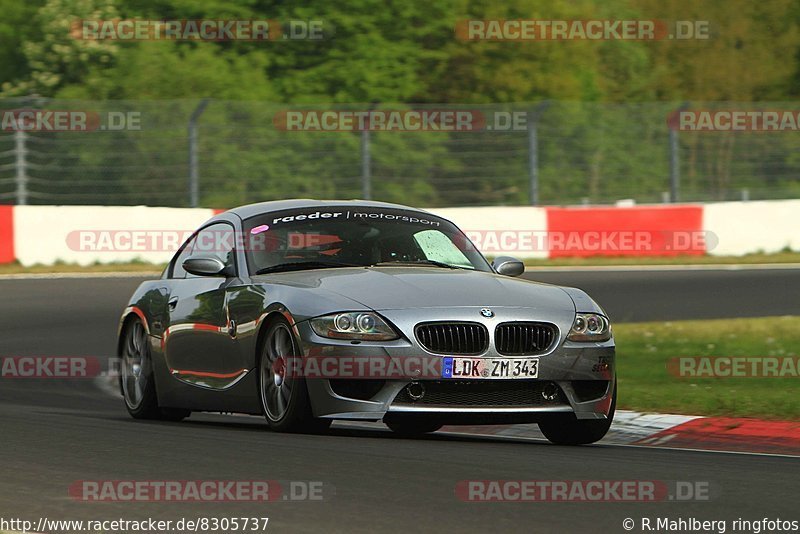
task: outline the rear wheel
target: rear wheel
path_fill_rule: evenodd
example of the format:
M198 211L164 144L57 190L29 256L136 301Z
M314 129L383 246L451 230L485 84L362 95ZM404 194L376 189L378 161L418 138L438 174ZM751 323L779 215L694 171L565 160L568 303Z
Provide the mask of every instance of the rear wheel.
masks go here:
M540 429L547 439L557 445L581 445L597 442L605 436L611 426L615 412L617 390L615 386L609 411L607 418L603 420L579 420L572 413L539 423Z
M153 373L152 359L150 353L148 335L140 319L136 318L129 322L124 332L122 355L120 383L127 410L131 416L137 419L158 419L172 421L179 421L189 416L191 412L187 410L166 408L159 408Z
M301 356L298 344L287 321L280 317L269 325L260 351L259 374L259 388L263 412L271 429L282 432L317 432L325 430L332 424L330 420L314 418L305 381L295 370L300 368Z
M428 420L408 419L403 420L389 421L385 423L394 433L404 437L416 437L437 431L442 428L442 424L435 421Z

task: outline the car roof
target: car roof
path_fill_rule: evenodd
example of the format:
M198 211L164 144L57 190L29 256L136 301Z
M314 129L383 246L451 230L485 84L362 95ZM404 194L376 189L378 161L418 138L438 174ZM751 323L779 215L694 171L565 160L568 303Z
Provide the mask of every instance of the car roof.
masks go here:
M292 199L288 200L278 200L251 204L233 208L218 215L229 214L234 214L238 216L242 219L246 219L256 215L290 209L338 207L347 207L386 208L407 210L421 213L430 214L427 211L398 204L374 201L356 200L326 200L304 199Z

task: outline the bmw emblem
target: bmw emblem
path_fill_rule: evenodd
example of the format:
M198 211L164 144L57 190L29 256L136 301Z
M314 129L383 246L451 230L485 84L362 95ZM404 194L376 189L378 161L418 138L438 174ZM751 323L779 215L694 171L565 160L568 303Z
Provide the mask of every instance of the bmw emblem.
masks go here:
M494 317L494 313L491 309L487 308L481 308L480 313L483 317L490 318Z

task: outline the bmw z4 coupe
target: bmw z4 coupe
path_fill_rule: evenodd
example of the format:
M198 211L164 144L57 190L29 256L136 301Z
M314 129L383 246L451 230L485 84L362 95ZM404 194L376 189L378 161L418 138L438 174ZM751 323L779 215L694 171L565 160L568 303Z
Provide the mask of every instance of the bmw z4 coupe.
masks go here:
M616 401L615 346L607 313L582 290L539 283L520 278L525 266L511 257L498 257L490 264L455 224L425 211L381 202L290 200L247 205L217 215L201 226L178 250L160 278L140 284L121 316L119 332L120 386L128 412L135 418L181 420L194 411L261 414L275 431L321 431L334 420L383 421L394 431L409 436L436 431L444 424L537 423L550 442L575 445L595 442L604 436L612 423Z

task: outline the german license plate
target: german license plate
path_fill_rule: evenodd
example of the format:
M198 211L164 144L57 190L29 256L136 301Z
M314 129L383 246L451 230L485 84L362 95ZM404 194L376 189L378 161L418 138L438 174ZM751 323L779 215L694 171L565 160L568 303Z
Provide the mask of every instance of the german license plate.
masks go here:
M442 378L465 379L526 379L538 378L538 368L539 358L481 358L459 357L445 357L443 361Z

